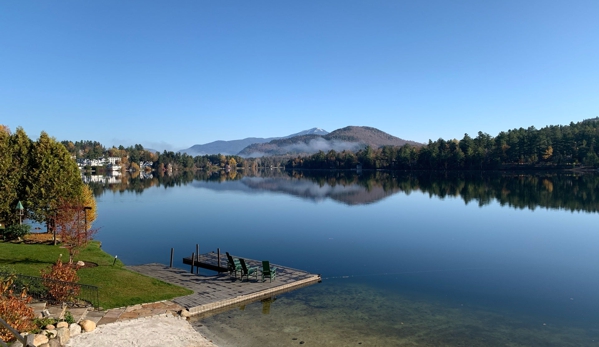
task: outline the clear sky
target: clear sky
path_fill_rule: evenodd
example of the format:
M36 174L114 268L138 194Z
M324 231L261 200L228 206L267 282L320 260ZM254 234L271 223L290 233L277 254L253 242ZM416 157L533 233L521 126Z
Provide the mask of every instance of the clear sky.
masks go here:
M20 125L35 140L42 130L59 140L96 140L107 146L140 144L151 148L176 150L216 140L281 136L318 126L330 131L349 125L373 126L401 138L422 142L441 137L449 139L481 131L494 135L505 129L562 124L599 116L599 1L506 0L496 1L331 0L323 1L22 1L0 1L0 122L13 130Z

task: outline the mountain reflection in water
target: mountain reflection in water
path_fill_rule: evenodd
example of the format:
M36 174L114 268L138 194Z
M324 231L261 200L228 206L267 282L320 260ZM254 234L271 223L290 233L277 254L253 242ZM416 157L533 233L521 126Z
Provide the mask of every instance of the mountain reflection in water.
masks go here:
M438 198L452 197L461 198L467 204L472 202L482 206L498 201L501 205L520 209L529 208L562 209L572 211L597 212L599 208L599 174L548 173L524 174L465 172L454 173L438 172L364 172L359 175L350 171L284 171L272 170L249 174L241 171L235 172L185 172L181 175L169 176L154 175L150 178L123 176L120 183L111 183L107 180L89 183L96 196L102 196L106 191L143 193L144 189L157 186L162 187L187 186L220 191L234 191L252 194L260 193L265 191L289 195L316 202L320 202L329 199L347 205L359 205L375 203L397 193L409 194L413 192L422 192Z

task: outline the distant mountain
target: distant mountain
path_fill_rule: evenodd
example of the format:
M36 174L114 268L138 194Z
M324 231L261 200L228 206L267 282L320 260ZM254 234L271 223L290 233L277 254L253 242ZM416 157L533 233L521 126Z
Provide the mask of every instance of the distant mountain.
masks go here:
M204 144L199 144L178 152L186 153L192 156L205 155L217 154L230 155L234 155L249 145L268 142L277 138L256 138L252 137L239 140L224 141L220 140Z
M268 142L252 144L240 151L238 155L249 157L269 156L291 154L310 154L318 152L319 150L326 151L333 149L337 151L347 150L356 151L367 146L378 148L382 146L401 146L407 143L416 146L421 146L422 144L412 141L405 140L391 135L372 127L356 126L350 126L336 130L323 136L315 134L302 135L289 138L279 139L275 139Z
M288 138L305 135L327 135L328 133L326 130L318 128L314 128L307 130L303 131L293 134L289 135L283 138Z
M181 150L179 152L188 154L193 156L217 154L230 155L235 155L248 146L254 144L266 143L276 139L283 139L296 136L310 134L325 135L329 133L327 131L319 128L314 128L302 131L297 133L282 137L260 138L251 137L239 140L224 141L222 140L212 142L205 144L201 144L195 145L187 149Z

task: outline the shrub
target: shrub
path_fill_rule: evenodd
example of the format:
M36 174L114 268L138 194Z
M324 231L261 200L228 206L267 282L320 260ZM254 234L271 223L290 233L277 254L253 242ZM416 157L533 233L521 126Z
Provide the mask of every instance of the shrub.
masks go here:
M31 226L27 224L13 224L0 231L5 239L8 240L12 240L16 239L21 238L29 233L30 231Z
M73 316L70 311L66 311L63 318L69 325L76 322Z
M31 301L24 289L20 294L14 294L11 288L15 275L10 275L0 281L0 317L16 330L20 332L29 331L34 328L32 321L34 314L34 310L26 305ZM0 340L12 342L15 338L8 329L7 329L0 325Z
M70 264L64 264L61 259L62 255L60 255L56 263L51 268L41 270L42 278L44 278L44 284L48 290L48 293L58 302L74 302L80 291L80 286L75 283L79 281L77 273L77 267L74 267Z

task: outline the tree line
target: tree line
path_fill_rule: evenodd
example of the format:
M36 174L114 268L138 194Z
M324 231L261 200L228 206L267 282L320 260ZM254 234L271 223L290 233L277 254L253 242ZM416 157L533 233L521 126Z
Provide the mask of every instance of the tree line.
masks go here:
M83 183L77 165L63 144L57 141L46 133L42 132L36 141L31 140L22 128L18 127L13 134L7 126L0 126L0 187L0 219L8 225L19 224L20 216L16 208L19 201L23 204L23 219L27 218L40 223L46 223L50 228L59 210L67 206L87 206L93 208L88 213L88 225L96 218L95 201L91 192Z
M333 150L325 153L321 151L310 156L290 158L285 165L290 169L298 168L307 169L353 169L360 165L365 169L418 170L489 170L523 168L562 168L580 165L595 168L599 166L599 160L597 144L599 137L599 117L563 126L548 126L538 130L534 127L514 129L501 132L495 137L480 131L474 139L467 134L460 140L445 140L441 138L435 141L429 140L428 144L420 147L407 144L401 147L386 146L376 149L367 147L356 152L347 151L337 152Z
M74 142L66 140L61 142L70 154L78 159L97 159L105 157L116 157L120 158L119 164L123 169L133 171L139 171L139 162L152 162L152 169L158 172L175 171L232 169L239 168L255 170L273 167L283 167L290 157L283 157L245 158L237 155L229 155L217 154L197 156L192 156L186 153L167 151L166 150L161 153L145 149L141 144L126 147L122 146L107 148L99 142L90 140L83 140Z

